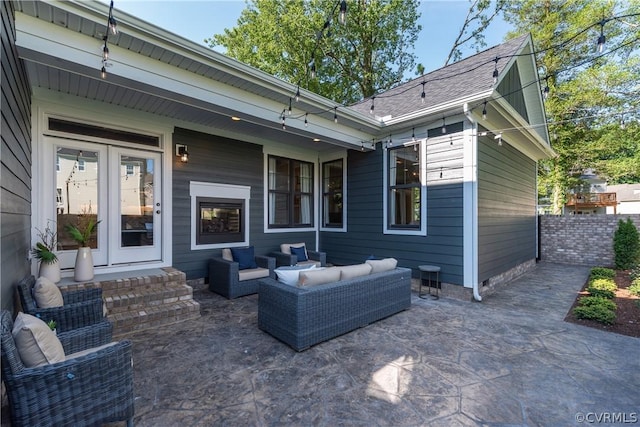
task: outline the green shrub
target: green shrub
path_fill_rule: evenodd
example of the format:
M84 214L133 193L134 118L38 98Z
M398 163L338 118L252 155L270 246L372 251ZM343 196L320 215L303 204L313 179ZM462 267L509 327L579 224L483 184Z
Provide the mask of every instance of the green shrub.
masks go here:
M615 270L609 268L601 267L593 267L590 272L590 279L607 278L612 279L614 278L616 273Z
M617 287L615 283L612 279L597 279L591 280L586 290L593 296L598 296L610 299L614 298Z
M633 281L639 278L640 278L640 264L637 264L631 269L630 274L630 279Z
M630 217L624 222L621 218L618 223L618 227L614 234L613 240L615 265L617 269L630 269L640 262L640 234Z
M640 296L640 278L636 278L629 287L628 289L631 294L636 296Z
M607 308L602 305L594 305L590 306L579 306L573 309L573 313L577 318L582 319L587 319L594 320L607 325L613 324L615 320L615 312Z
M579 306L589 307L596 306L601 306L610 310L615 311L617 307L615 303L612 300L598 296L586 296L579 299Z

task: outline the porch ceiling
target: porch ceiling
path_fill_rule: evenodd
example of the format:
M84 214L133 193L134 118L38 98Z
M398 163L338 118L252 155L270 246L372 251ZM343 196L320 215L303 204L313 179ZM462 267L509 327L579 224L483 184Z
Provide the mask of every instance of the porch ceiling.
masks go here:
M185 123L192 123L233 138L251 141L267 140L320 151L335 150L336 146L360 149L360 141L368 141L378 130L378 123L361 114L339 108L340 123L334 125L331 101L303 90L300 102L294 103L293 116L287 116L286 130L282 129L280 114L297 88L275 78L122 12L118 11L118 35L108 38L112 57L120 61L107 69L107 80L99 77L101 46L108 6L97 2L71 2L18 1L16 10L26 17L17 16L19 54L25 63L32 86L148 113ZM211 99L177 90L178 86L164 85L149 81L143 74L155 63L159 69L151 71L166 78L167 66L187 73L210 87ZM131 58L144 58L143 65L147 70L135 70L136 64L126 61ZM53 47L45 43L59 43L65 52L51 55ZM305 127L303 114L307 111L324 113L309 114L309 125ZM232 96L241 102L219 102ZM231 116L241 117L241 121L231 121ZM251 104L253 111L241 106ZM188 78L180 83L190 83Z

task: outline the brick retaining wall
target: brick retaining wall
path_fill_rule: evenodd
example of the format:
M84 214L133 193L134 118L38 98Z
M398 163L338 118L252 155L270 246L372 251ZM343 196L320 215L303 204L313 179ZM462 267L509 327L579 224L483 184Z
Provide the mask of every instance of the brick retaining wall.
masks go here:
M540 216L540 233L541 259L545 261L568 264L598 266L613 266L614 262L613 245L613 236L620 219L625 220L629 217L634 221L636 227L640 229L640 214L616 215L603 215L578 215L558 216L546 215Z

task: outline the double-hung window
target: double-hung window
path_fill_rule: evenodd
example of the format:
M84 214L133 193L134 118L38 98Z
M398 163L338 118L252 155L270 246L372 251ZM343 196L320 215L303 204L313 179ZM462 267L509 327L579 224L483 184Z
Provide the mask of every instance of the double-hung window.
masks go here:
M323 196L322 215L322 226L326 228L343 228L343 184L344 180L343 169L343 158L323 163L322 168L322 192Z
M388 149L388 197L388 229L396 229L417 230L421 229L423 195L421 179L421 164L420 145L404 146Z
M275 156L269 156L268 161L268 220L269 228L282 228L313 227L313 187L313 163Z

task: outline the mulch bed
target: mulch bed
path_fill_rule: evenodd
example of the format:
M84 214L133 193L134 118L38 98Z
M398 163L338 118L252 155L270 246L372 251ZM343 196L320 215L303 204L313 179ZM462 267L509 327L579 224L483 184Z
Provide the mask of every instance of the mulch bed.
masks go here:
M585 290L588 285L588 280L583 288L578 294L576 300L565 318L565 321L602 330L635 337L640 337L640 298L630 294L627 289L631 283L629 275L629 271L618 271L614 280L618 288L613 302L617 305L615 322L611 325L605 325L597 321L585 319L577 319L573 314L573 309L578 305L578 301L582 296L590 294Z

